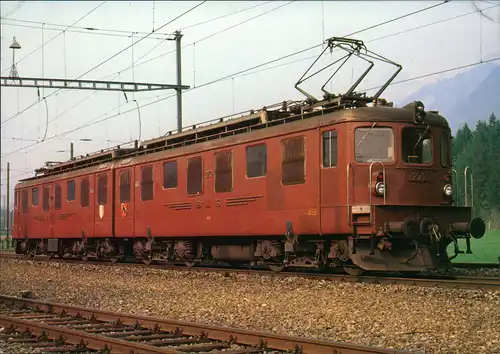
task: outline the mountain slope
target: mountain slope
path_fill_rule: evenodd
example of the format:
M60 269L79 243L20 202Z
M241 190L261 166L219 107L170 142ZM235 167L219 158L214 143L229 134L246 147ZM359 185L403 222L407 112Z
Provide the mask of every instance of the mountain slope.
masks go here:
M485 64L459 74L453 77L438 81L434 83L426 85L397 104L400 106L412 101L418 100L422 101L428 110L437 110L447 118L454 131L466 122L474 127L478 120L487 120L490 114L494 112L495 114L500 115L500 65L492 64Z

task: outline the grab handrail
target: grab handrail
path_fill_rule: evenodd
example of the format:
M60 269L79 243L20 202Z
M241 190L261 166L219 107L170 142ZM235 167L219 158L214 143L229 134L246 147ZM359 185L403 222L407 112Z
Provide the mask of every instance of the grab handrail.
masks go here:
M468 205L468 190L467 175L467 171L469 171L470 177L471 198L471 206L473 209L473 175L470 166L466 166L464 170L464 185L465 189L464 194L464 200L466 208Z
M368 185L369 189L369 197L370 217L370 223L371 225L373 216L372 209L372 197L373 191L371 190L372 174L372 169L373 165L378 164L382 166L383 179L384 189L383 198L384 196L384 206L386 203L386 189L387 191L386 178L385 167L383 163L379 161L375 161L370 164L369 171L369 181Z
M350 161L347 165L346 185L347 197L347 214L348 224L351 225L350 205L350 175L351 163Z
M458 172L454 169L452 169L452 176L454 173L455 177L455 179L453 182L453 176L452 179L452 184L453 186L457 186L456 190L457 200L457 205L458 203L458 196L460 195L459 191L458 176Z

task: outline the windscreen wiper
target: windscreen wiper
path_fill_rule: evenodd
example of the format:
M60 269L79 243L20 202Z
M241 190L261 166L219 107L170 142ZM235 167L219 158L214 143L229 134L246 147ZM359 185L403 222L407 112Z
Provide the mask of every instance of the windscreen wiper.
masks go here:
M357 147L359 147L362 142L363 142L366 137L376 124L377 123L373 123L369 130L368 130L356 146Z
M419 144L422 140L423 138L427 133L430 126L431 125L427 125L427 127L426 127L424 132L419 136L419 138L413 148L413 151L415 151L415 149Z

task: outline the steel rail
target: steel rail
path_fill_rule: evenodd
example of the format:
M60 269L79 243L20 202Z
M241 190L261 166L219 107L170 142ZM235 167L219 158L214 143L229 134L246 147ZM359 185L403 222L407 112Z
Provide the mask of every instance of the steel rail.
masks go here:
M84 261L77 259L64 259L54 258L50 259L46 256L36 256L36 261L41 261L62 263L110 266L116 266L143 267L164 270L172 270L190 272L218 272L266 276L281 277L299 277L309 279L313 279L357 283L380 284L398 284L418 286L467 289L475 289L500 290L500 277L457 276L443 275L414 274L407 276L397 276L381 274L356 276L344 274L336 274L316 273L286 270L282 272L274 272L270 270L248 269L243 269L223 267L193 267L159 264L152 264L148 265L140 263L116 263L101 261ZM0 259L7 258L27 260L24 255L19 255L12 253L0 253Z
M182 352L152 346L134 342L129 342L122 340L93 334L71 329L49 325L43 323L13 318L8 316L0 315L0 325L6 328L14 328L18 331L23 332L29 332L37 336L44 335L49 338L55 340L63 338L65 343L76 345L84 344L88 348L96 350L108 350L112 353L142 353L146 354L163 353L180 353Z
M204 337L214 341L228 342L251 347L237 352L253 352L260 348L263 352L269 349L316 354L352 354L357 353L368 354L405 353L405 351L322 340L293 337L275 334L218 326L189 323L182 321L114 312L22 298L0 295L0 302L12 306L19 306L49 313L90 318L96 321L117 323L121 325L138 326L157 331L163 331L173 333L180 333L184 336ZM2 315L0 319L0 324L7 325L14 324L17 328L30 330L40 335L44 331L47 336L54 338L65 337L68 342L78 344L82 340L92 349L102 349L105 343L108 348L122 352L129 352L133 349L143 353L180 353L184 347L180 351L164 348L153 348L143 343L131 342L132 346L126 341L54 326L36 322L7 317Z
M498 263L489 262L491 263L466 263L458 262L452 263L454 267L458 268L467 269L478 269L483 268L492 269L496 269L500 268L500 258Z

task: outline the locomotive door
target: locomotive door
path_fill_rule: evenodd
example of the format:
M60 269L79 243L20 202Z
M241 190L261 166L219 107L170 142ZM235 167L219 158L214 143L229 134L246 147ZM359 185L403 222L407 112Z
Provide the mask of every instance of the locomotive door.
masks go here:
M114 221L115 225L115 236L120 237L130 237L134 236L134 204L133 181L135 181L133 168L127 168L125 169L120 169L116 170L115 179L115 196L114 201L115 217Z
M346 184L346 164L348 160L346 154L346 150L341 148L346 146L347 142L346 135L346 124L338 124L340 125L326 127L320 130L320 190L321 229L323 233L331 234L349 232L348 227L346 209L346 196L345 192Z
M95 188L94 197L94 204L95 208L94 215L94 231L95 237L109 237L114 236L113 231L114 214L113 203L114 185L113 170L105 168L109 166L107 164L100 167L103 171L98 172L94 174L94 184Z
M50 186L51 193L50 198L50 234L49 238L55 238L64 237L63 232L61 228L63 220L62 201L62 188L60 183L55 183Z

